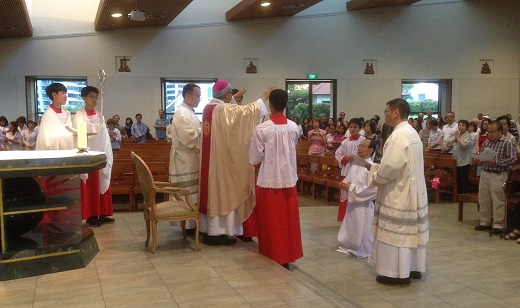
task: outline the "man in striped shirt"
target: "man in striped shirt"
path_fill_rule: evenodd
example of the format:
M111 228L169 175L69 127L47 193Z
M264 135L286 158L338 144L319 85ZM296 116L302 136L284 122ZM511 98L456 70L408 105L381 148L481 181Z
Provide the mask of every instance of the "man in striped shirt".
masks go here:
M509 139L502 136L502 126L500 122L496 121L492 121L488 126L488 139L483 144L482 151L488 149L493 150L496 154L494 158L486 161L481 161L483 168L480 178L479 186L480 224L475 227L476 231L492 230L491 232L497 234L501 232L505 228L504 223L506 203L506 197L504 188L508 175L508 171L516 161L516 149Z

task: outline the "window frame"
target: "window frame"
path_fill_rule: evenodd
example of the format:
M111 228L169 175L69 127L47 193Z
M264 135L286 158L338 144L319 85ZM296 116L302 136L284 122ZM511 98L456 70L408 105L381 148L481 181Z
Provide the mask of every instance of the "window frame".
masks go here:
M63 83L67 86L67 82L68 83L75 82L84 82L84 85L80 85L84 87L88 85L88 80L86 76L26 76L25 80L26 86L26 90L27 118L36 120L43 115L46 110L39 111L40 102L38 100L38 81L45 80L51 81L51 83L56 82ZM67 91L68 97L67 102L64 106L72 113L70 114L75 114L75 110L69 110L69 104L70 100L69 99L70 89L67 87ZM43 90L41 94L43 98L42 106L48 108L48 105L43 104L43 102L49 100L45 92Z
M442 116L451 110L452 102L452 79L401 79L401 94L403 84L408 84L431 83L438 83L438 108L437 112L433 111L433 116L436 117ZM418 113L422 113L426 114L426 110L410 113L409 117L416 118Z
M175 111L171 112L167 112L167 105L174 100L182 100L182 90L178 93L176 97L172 99L168 99L167 94L168 89L166 83L186 84L188 83L203 84L207 84L211 83L212 85L219 79L215 78L204 78L190 79L182 78L166 77L162 77L161 80L161 109L165 111L166 118L171 119L175 113ZM203 103L205 95L201 95L201 103L197 109L203 109L212 98L208 93L207 102ZM202 118L202 112L196 112L197 117Z

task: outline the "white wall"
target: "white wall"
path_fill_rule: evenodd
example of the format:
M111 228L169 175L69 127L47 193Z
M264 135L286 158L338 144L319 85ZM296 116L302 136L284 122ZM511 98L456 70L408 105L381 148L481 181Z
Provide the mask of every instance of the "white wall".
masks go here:
M245 100L254 100L270 82L283 89L286 78L305 78L308 71L317 72L320 78L338 79L338 111L346 111L347 117L381 115L386 101L399 96L401 79L453 79L453 108L459 118L471 119L478 111L495 116L508 112L518 115L520 91L520 0L489 1L481 0L453 1L426 1L421 5L346 12L344 0L326 0L293 18L229 23L224 21L224 12L233 5L216 6L215 1L195 0L168 28L160 29L99 33L89 30L84 12L77 20L57 20L59 27L46 15L32 20L36 35L32 39L0 40L0 113L12 119L25 112L25 76L87 76L90 84L97 85L97 71L103 67L107 73L105 89L105 115L118 114L123 118L139 112L150 125L161 105L160 77L197 78L226 78L235 86L250 85ZM115 56L132 56L130 73L116 72ZM242 58L259 58L258 74L245 74ZM378 59L376 76L363 75L362 59ZM494 75L480 75L480 59L494 59ZM84 9L95 15L97 1L89 0ZM35 3L43 0L33 0L32 12L37 15ZM225 0L237 4L238 0Z

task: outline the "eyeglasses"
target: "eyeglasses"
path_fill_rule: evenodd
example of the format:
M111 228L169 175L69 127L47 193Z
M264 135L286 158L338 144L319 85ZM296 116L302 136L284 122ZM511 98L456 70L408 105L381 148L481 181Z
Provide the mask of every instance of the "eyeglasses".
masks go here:
M384 114L388 114L387 113L395 110L397 109L388 109L390 110L386 110L385 109Z

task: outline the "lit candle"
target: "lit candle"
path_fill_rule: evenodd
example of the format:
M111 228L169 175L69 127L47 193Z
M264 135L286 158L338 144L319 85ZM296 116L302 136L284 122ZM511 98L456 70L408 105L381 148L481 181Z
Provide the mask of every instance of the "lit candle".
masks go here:
M78 146L76 146L80 149L86 149L87 147L87 123L83 121L80 119L77 124L77 134Z

